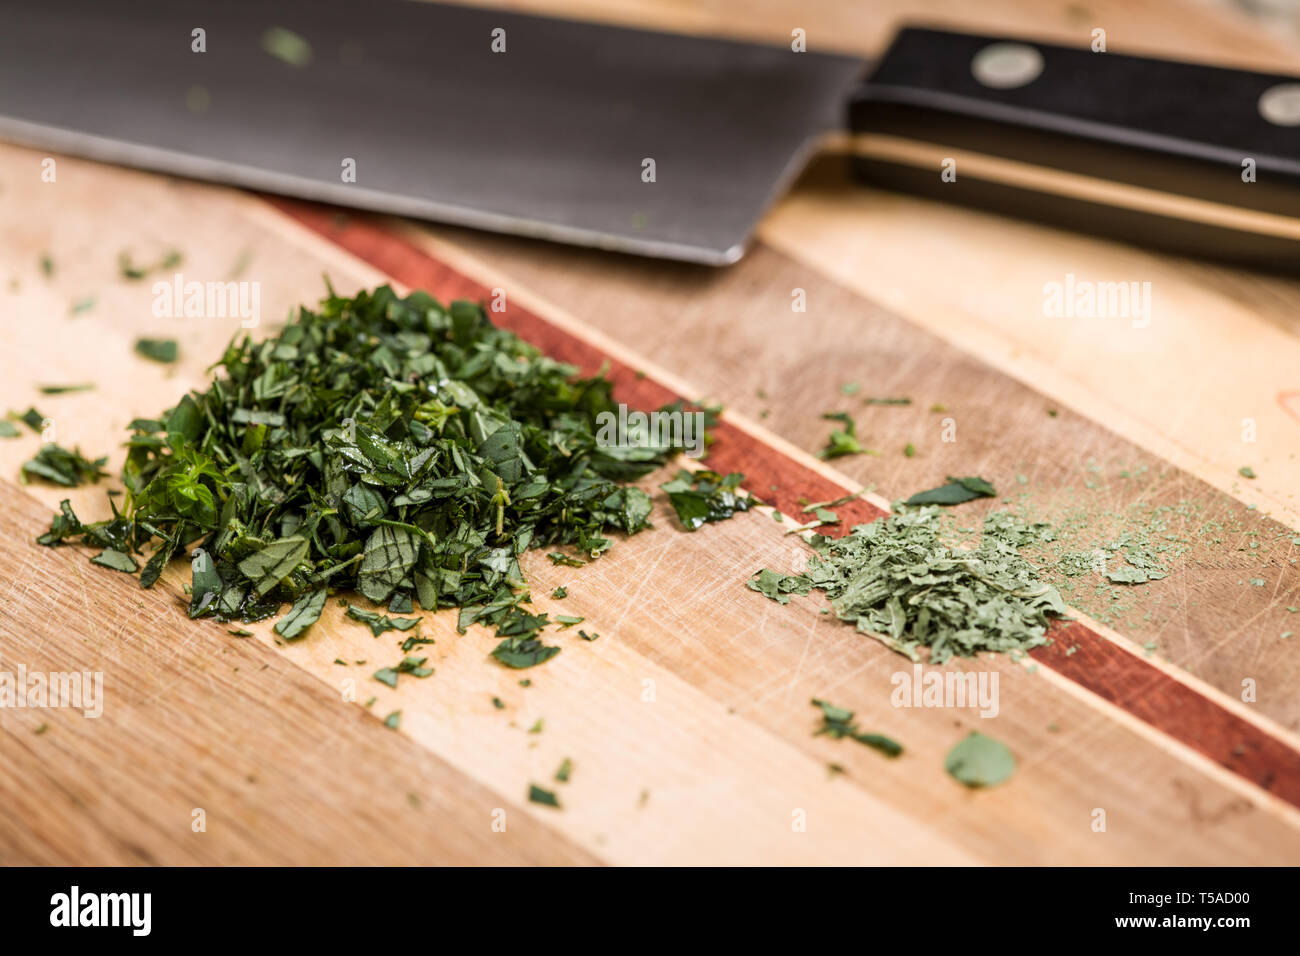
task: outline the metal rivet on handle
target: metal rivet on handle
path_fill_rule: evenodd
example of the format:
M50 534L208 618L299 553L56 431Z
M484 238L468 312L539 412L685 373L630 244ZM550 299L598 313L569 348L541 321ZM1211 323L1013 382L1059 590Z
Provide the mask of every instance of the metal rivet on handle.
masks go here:
M1300 126L1300 83L1283 83L1272 87L1264 92L1259 99L1258 108L1262 117L1269 122L1281 126Z
M984 47L973 58L971 68L974 77L985 86L997 89L1009 89L1027 85L1043 72L1044 64L1041 54L1034 47L1020 43L1000 42Z

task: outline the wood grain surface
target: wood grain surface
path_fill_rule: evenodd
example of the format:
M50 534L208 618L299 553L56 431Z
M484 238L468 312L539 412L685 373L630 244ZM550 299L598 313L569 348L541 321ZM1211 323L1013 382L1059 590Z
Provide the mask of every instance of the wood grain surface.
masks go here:
M688 535L676 529L650 475L656 525L583 569L555 567L537 552L524 561L539 611L582 615L595 643L560 633L561 655L523 674L495 665L488 632L457 635L449 613L423 615L433 677L382 686L370 674L401 659L398 642L345 620L334 602L305 639L285 645L262 623L244 640L184 612L188 566L177 561L154 590L88 562L85 550L33 545L62 496L88 517L107 513L103 490L16 483L39 437L0 440L0 670L103 672L103 716L67 710L0 710L0 863L764 863L1279 864L1300 861L1300 640L1281 637L1300 628L1296 487L1300 487L1300 286L869 190L848 180L832 158L817 164L766 220L751 255L727 271L681 266L333 211L59 157L57 184L40 183L41 153L0 145L0 313L8 347L0 357L0 410L40 407L62 443L121 462L120 436L131 417L154 415L200 384L239 320L155 318L149 284L121 280L115 257L181 248L186 276L259 282L264 333L292 308L323 295L322 272L342 294L387 281L450 298L505 290L504 325L586 370L607 362L620 399L644 408L680 395L725 403L711 464L745 472L750 489L791 516L783 527L763 509ZM954 474L982 474L1036 513L1148 516L1193 542L1164 578L1116 601L1079 591L1077 618L1026 660L953 661L948 667L998 675L1000 712L892 706L890 678L911 663L822 613L815 596L780 607L743 586L758 567L797 568L807 549L787 532L804 502L870 488L843 516L868 521L897 498ZM1074 41L1094 25L1107 26L1113 47L1283 68L1297 53L1208 8L1169 2L1041 5L1004 0L984 5L929 4L918 19ZM822 3L790 15L775 3L704 5L645 2L565 6L576 15L780 41L794 25L870 54L912 5ZM1043 318L1042 285L1066 274L1151 282L1157 309L1149 329ZM975 728L1003 740L1017 757L1017 774L999 788L969 792L943 772L945 752ZM895 761L848 741L816 737L815 696L856 710L860 724L905 744ZM820 462L830 408L851 408L876 455ZM182 361L164 368L132 355L140 334L180 338ZM863 406L838 392L850 380L872 396L910 396L910 407ZM532 783L558 791L560 810L527 802ZM47 397L37 386L85 381L96 390ZM1242 418L1257 422L1256 442L1242 442ZM804 290L808 312L791 312L792 290ZM552 779L565 758L574 766L568 784ZM954 421L957 441L940 440L942 419Z

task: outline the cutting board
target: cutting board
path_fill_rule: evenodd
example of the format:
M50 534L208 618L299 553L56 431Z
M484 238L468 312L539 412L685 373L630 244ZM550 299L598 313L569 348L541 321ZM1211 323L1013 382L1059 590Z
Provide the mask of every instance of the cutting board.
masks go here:
M402 657L391 634L376 639L332 605L305 639L286 645L263 622L249 639L185 615L188 566L177 561L155 589L89 563L87 551L33 545L62 496L87 517L105 514L105 484L69 491L16 479L38 436L0 441L0 668L104 673L103 716L58 709L0 711L0 863L548 863L1255 864L1300 860L1300 669L1299 606L1300 362L1300 286L869 190L822 161L767 219L748 258L722 272L368 217L57 157L56 182L41 182L43 154L4 145L0 150L0 308L6 340L0 385L4 409L41 408L60 443L121 462L119 439L131 418L154 415L204 379L239 320L155 318L150 284L119 277L118 252L146 261L177 247L187 276L260 282L263 334L294 306L323 296L322 273L343 293L387 282L444 298L505 299L497 321L588 372L606 365L621 400L645 409L682 395L726 404L709 464L746 473L746 486L788 516L782 525L765 508L687 535L657 499L654 526L583 569L554 567L538 552L525 561L539 610L584 616L591 644L562 632L556 659L522 674L494 664L490 633L456 634L451 614L423 615L433 676L386 687L370 675ZM941 482L947 474L978 474L1048 507L1174 515L1220 537L1112 608L1081 592L1077 614L1026 660L953 661L948 668L998 675L999 710L894 707L890 693L911 662L824 614L815 596L778 606L743 585L757 568L796 569L807 549L787 532L808 502L864 492L839 512L847 522L872 520L894 499ZM1113 47L1286 69L1296 52L1208 9L1164 3L1047 7L1007 1L959 15L956 3L927 9L945 25L1076 41L1104 25ZM793 24L776 7L696 9L648 2L564 11L671 29L730 32L778 42L797 26L855 53L875 50L903 5L818 4ZM1044 318L1043 286L1065 277L1152 282L1152 324ZM944 772L944 754L973 729L1004 741L1018 760L1015 776L997 788L968 791ZM898 759L819 735L814 696L854 710L860 725L904 744ZM876 455L820 461L831 409L850 409ZM177 337L182 361L159 367L132 354L136 336ZM39 385L95 382L95 391L41 396ZM529 802L530 784L558 792L560 809ZM864 395L912 398L909 406L863 406Z

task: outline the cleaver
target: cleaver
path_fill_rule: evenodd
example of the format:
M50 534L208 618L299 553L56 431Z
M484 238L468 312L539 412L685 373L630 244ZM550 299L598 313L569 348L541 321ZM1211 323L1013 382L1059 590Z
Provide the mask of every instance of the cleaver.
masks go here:
M0 138L41 149L336 204L633 253L721 266L739 260L760 217L818 150L838 151L865 182L1185 253L1289 271L1300 265L1300 79L922 27L902 29L876 63L820 51L817 37L776 46L620 28L495 10L400 0L299 0L271 5L255 0L138 0L126 6L91 0L33 0L0 7Z

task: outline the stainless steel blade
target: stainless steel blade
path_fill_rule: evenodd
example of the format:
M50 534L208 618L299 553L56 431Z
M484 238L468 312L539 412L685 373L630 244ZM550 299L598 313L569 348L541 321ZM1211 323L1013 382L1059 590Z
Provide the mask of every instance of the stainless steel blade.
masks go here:
M316 0L270 5L249 1L140 0L124 6L93 0L46 0L0 10L0 138L56 151L312 199L495 230L717 265L737 260L758 218L803 164L819 133L843 125L844 103L866 64L853 58L405 0L362 3ZM267 30L285 27L310 43L310 61L297 67L267 51ZM192 51L192 30L205 30L206 53ZM341 180L345 160L355 161L356 182ZM654 182L642 178L646 159L654 160ZM505 52L493 52L493 39L504 36Z

